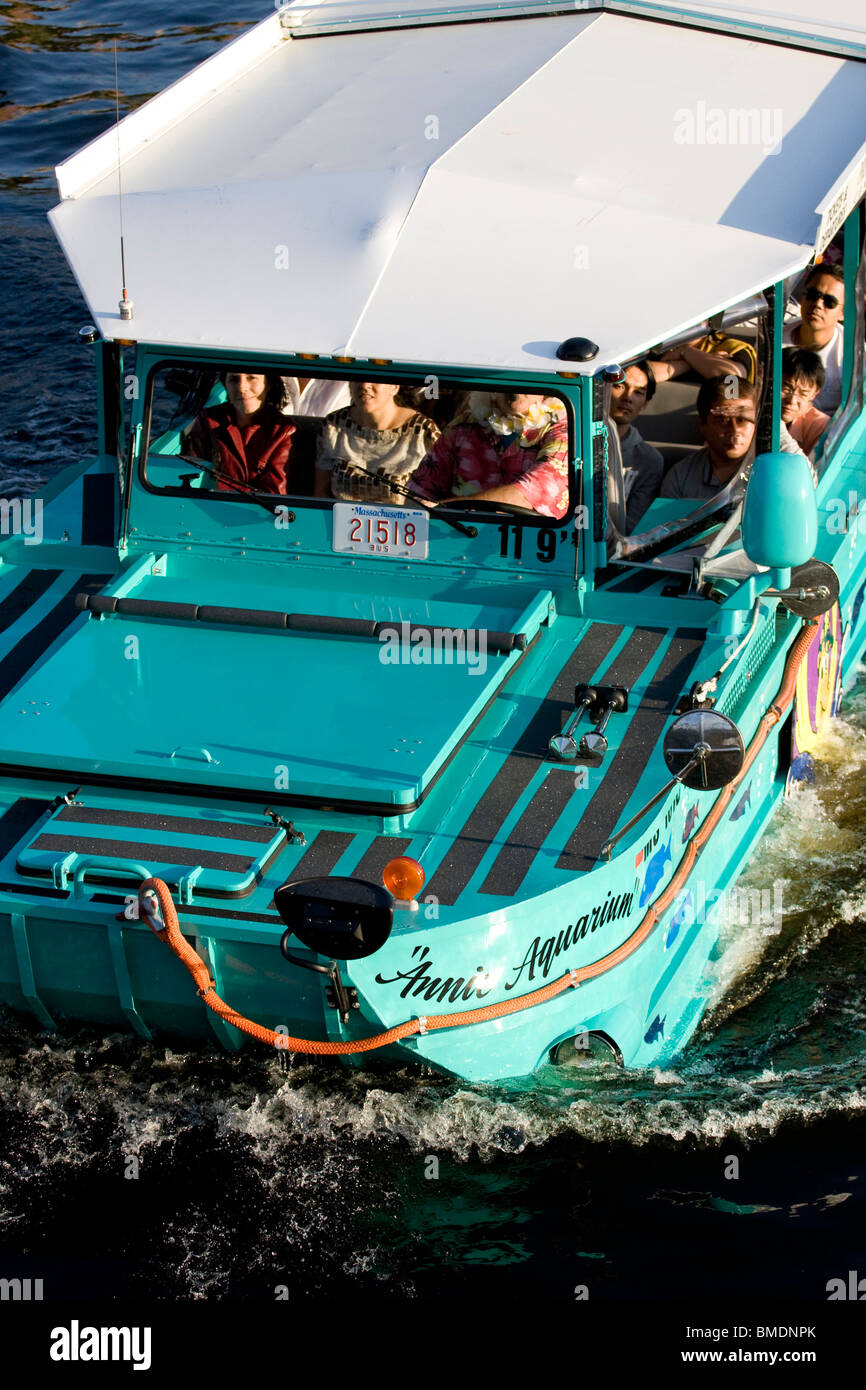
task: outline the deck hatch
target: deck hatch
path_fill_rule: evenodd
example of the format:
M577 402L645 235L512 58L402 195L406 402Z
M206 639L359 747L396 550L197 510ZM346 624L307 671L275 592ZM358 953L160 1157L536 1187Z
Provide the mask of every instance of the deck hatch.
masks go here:
M309 806L334 806L379 814L410 810L419 803L478 718L538 636L550 612L551 590L539 589L506 606L480 601L461 603L449 597L404 603L388 627L436 633L436 642L353 641L332 632L294 630L291 634L202 623L157 622L134 614L85 620L33 670L33 650L18 661L20 643L7 658L3 673L13 664L15 680L32 666L15 699L0 709L0 765L26 767L31 775L130 788L155 784L180 794L194 787L204 795L253 797ZM73 593L45 620L53 625L38 644L43 650L65 623ZM458 640L469 631L494 634L495 648ZM349 594L341 601L344 609L356 604Z
M131 865L138 863L175 888L189 875L197 896L242 897L252 892L267 867L287 842L283 828L252 823L155 815L81 806L62 806L19 853L16 867L20 875L56 879L62 874L71 879L84 863L87 882L138 885ZM129 837L132 819L140 834L134 839ZM233 842L230 850L226 844L227 836Z

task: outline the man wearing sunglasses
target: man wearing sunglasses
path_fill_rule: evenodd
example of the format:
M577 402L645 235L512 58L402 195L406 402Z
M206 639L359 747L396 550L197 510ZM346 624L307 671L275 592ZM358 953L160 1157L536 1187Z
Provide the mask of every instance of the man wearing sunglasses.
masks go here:
M783 344L799 347L817 354L823 364L826 375L824 385L812 403L815 409L830 415L840 405L843 349L844 278L840 267L830 264L822 264L813 267L808 276L800 301L801 319L786 325L783 331Z

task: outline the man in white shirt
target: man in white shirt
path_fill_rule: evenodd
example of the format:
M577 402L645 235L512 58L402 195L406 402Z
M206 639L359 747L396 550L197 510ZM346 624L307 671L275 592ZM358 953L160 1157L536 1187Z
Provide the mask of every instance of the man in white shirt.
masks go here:
M300 379L293 377L283 377L284 397L283 413L296 416L324 417L351 404L351 399L347 382L328 378L318 379Z
M756 410L756 388L746 381L736 381L736 395L728 395L732 378L727 385L721 377L704 381L698 396L697 405L700 431L705 441L704 447L676 463L665 476L660 493L662 497L707 500L719 493L741 470L750 468L755 456ZM780 430L780 451L786 453L804 453L782 422ZM816 478L814 467L810 464L814 482Z
M843 349L844 277L840 267L829 263L814 266L810 272L801 297L800 307L801 319L785 325L783 329L783 344L796 346L813 352L820 358L826 373L825 383L812 403L814 408L828 414L836 410L841 401Z

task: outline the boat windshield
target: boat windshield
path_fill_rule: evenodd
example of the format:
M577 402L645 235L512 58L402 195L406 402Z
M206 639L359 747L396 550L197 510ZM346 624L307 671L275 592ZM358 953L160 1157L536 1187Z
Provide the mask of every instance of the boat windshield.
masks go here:
M191 487L217 501L276 497L411 507L460 507L492 512L516 511L539 520L568 518L575 502L573 411L564 397L533 384L494 391L471 381L446 382L436 377L381 376L374 380L284 376L251 363L196 367L188 362L163 363L151 373L146 409L147 445L143 477L149 489L186 494Z

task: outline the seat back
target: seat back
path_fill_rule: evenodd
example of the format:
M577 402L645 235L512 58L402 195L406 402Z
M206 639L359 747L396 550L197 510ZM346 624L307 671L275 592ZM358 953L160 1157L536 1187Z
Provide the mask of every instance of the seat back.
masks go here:
M322 417L306 416L291 416L290 418L295 427L290 454L287 491L289 495L310 496L314 495L314 472L318 431L322 423Z

